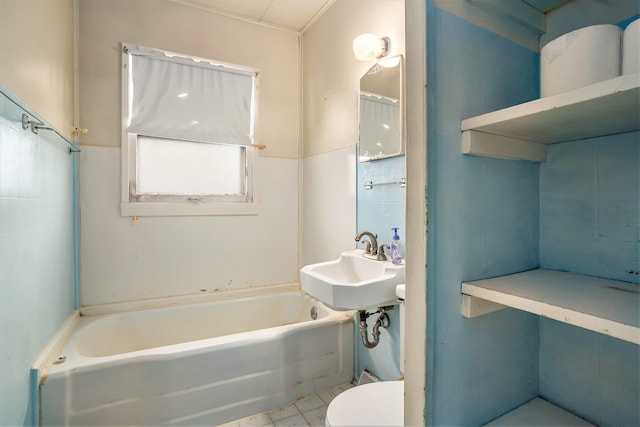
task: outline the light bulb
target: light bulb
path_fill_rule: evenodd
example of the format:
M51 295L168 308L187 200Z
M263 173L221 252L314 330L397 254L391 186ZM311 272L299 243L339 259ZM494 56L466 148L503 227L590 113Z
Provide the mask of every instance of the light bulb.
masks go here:
M388 52L389 44L389 38L381 38L373 34L364 33L360 35L353 40L353 49L356 59L364 61L367 61L382 57Z

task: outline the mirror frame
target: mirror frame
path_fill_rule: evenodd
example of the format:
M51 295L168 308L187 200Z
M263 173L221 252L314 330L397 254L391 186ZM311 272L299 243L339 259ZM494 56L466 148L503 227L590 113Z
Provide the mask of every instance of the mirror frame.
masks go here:
M359 162L365 162L404 155L406 144L405 119L404 68L404 59L402 54L381 58L372 65L364 74L360 79L358 98L358 154ZM361 97L363 93L377 95L385 99L392 100L391 97L376 94L369 90L363 90L363 80L374 71L380 69L398 69L398 80L397 84L399 97L397 101L399 106L399 144L398 148L386 154L370 156L363 153L361 141L362 133L362 112ZM398 64L392 67L386 67L382 65L386 62L392 62L397 60Z

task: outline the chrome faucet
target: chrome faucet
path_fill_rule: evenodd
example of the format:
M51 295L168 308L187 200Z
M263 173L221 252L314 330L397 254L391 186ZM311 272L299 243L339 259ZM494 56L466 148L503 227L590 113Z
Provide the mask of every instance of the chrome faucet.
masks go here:
M375 235L368 231L360 231L355 237L355 242L359 242L363 236L369 236L369 242L365 241L366 247L365 254L377 255L378 251L377 235Z

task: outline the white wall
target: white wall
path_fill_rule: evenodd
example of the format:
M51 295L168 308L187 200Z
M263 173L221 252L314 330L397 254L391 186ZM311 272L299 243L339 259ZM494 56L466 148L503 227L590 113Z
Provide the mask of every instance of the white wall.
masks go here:
M299 47L297 35L237 20L165 0L145 1L115 0L81 0L80 5L80 115L82 126L89 129L89 133L81 137L81 145L120 147L120 93L120 42L129 42L160 49L258 68L260 72L258 142L267 145L261 156L297 159L300 131L300 88Z
M303 227L304 232L303 249L303 265L324 261L337 258L340 253L355 248L354 238L356 231L356 176L355 172L356 156L356 147L352 145L343 148L308 157L303 160L303 204L304 208Z
M269 158L261 158L256 171L256 179L261 187L262 208L259 214L254 216L143 217L137 225L133 225L130 218L120 216L119 208L120 186L120 151L114 148L83 146L80 158L82 232L81 237L81 293L83 305L148 298L243 288L297 282L297 207L298 201L296 188L298 168L295 160Z
M168 1L84 0L80 4L80 100L81 122L90 132L81 139L83 152L80 157L81 244L81 292L83 305L194 293L298 282L298 156L300 136L300 68L298 35L245 22ZM260 72L258 142L268 146L259 157L256 173L262 207L258 216L164 217L143 217L135 227L128 218L120 216L120 42L126 42L258 68Z
M303 183L303 265L336 258L339 253L355 247L354 237L356 232L356 167L355 146L358 141L358 101L359 79L373 63L358 61L353 57L352 44L354 37L366 32L391 37L391 55L404 53L404 0L337 0L332 6L303 36Z
M70 139L73 119L73 0L0 0L0 84L9 89L66 136Z
M404 54L404 0L337 0L334 4L303 36L303 80L304 116L303 120L304 136L304 158L358 143L358 95L360 78L371 66L373 62L359 61L354 58L352 47L353 39L364 32L390 37L391 41L391 50L389 55Z

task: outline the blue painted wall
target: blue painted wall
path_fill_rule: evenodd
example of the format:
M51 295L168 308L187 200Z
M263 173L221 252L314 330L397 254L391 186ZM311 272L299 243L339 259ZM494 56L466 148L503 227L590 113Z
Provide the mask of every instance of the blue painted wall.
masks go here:
M428 226L427 351L427 424L432 425L480 425L538 395L538 320L535 316L509 309L473 319L463 318L460 313L460 285L461 281L486 278L536 268L539 264L539 165L525 162L470 157L461 154L460 120L465 118L538 98L539 58L537 54L438 9L429 0L427 14L428 172L429 222Z
M538 55L437 9L429 2L427 30L428 100L429 254L427 308L427 423L431 425L479 425L538 394L600 425L640 425L640 351L638 346L558 322L508 310L473 319L463 319L459 313L461 281L495 276L538 267L571 271L640 284L640 277L627 272L640 270L640 134L635 132L549 146L548 161L540 165L523 162L468 157L460 154L460 119L538 98Z
M548 319L540 318L540 395L597 425L606 426L640 426L640 380L640 346L601 334Z
M405 155L368 162L357 164L357 231L367 230L377 234L379 245L384 243L390 246L393 234L392 227L398 227L401 244L405 241L405 231L406 189L397 184L376 186L369 190L364 189L364 182L371 181L375 183L395 181L406 177ZM383 380L395 380L403 376L400 366L399 306L395 306L388 314L390 319L390 325L388 329L381 328L380 342L374 349L367 349L362 343L360 333L357 327L359 319L356 314L355 341L356 345L355 354L355 377L359 376L363 369L367 369ZM370 317L368 321L370 334L376 317Z
M633 132L617 135L552 145L548 151L548 161L540 166L541 197L540 204L540 254L542 267L576 272L606 278L640 283L640 277L627 271L640 271L640 132ZM547 319L540 319L540 391L541 395L600 425L640 425L640 346Z
M375 183L398 181L406 176L405 156L398 156L389 158L357 164L357 225L358 231L368 230L378 234L378 242L390 245L393 234L392 227L398 227L401 244L405 241L405 235L406 189L397 184L375 186L369 190L364 189L364 184L368 181Z
M616 135L551 145L548 150L548 161L540 166L541 193L540 208L540 242L541 264L544 268L571 271L611 279L640 283L640 275L627 273L640 270L640 143L640 132L633 132Z
M372 349L368 349L363 345L358 326L359 319L357 315L355 317L355 336L354 340L355 346L355 374L356 380L365 368L381 379L387 381L400 379L404 375L400 368L400 342L399 323L400 319L399 306L395 305L393 309L388 312L390 323L389 329L380 328L380 340L378 345ZM369 338L371 339L371 331L377 317L377 315L368 318L369 332Z
M21 128L21 111L0 94L0 425L36 425L38 420L32 417L35 402L30 402L29 375L30 367L50 339L75 307L73 157L68 154L66 146L50 132L42 130L38 136ZM37 390L31 396L37 397Z

